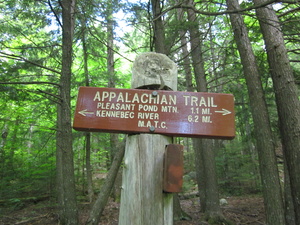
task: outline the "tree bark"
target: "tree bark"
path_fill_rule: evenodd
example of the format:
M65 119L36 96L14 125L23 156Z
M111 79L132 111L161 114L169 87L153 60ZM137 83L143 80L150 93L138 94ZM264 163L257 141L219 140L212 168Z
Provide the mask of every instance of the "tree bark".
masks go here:
M174 221L187 220L191 220L191 216L187 214L187 213L182 210L179 197L177 193L176 192L173 196L173 217Z
M161 14L161 1L159 0L151 0L152 8L153 19L154 37L153 37L155 52L164 54L168 54L166 53L165 40L165 36L163 20Z
M108 87L114 88L115 86L115 77L114 58L114 50L113 52L114 46L114 42L113 44L114 39L114 35L113 30L114 26L113 11L113 2L110 0L107 5L106 12L107 32L107 65L108 83Z
M86 155L85 160L86 173L87 185L88 198L89 202L93 201L94 192L93 188L92 175L92 168L90 160L91 154L91 136L90 132L85 132L85 151ZM85 81L85 86L90 86L89 78L88 59L88 51L86 41L86 34L85 36L86 28L86 22L84 18L81 19L82 33L82 38L83 58L84 69Z
M108 87L113 88L115 88L116 84L115 68L114 65L115 65L114 58L114 27L113 10L114 4L113 6L113 1L109 1L107 5L106 11L107 31L107 65L108 83ZM114 133L110 133L110 161L109 166L110 166L118 149L120 144L119 141L119 134ZM117 196L118 194L118 190L117 192L118 187L112 187L112 194L114 199L117 199L121 196Z
M86 170L87 188L88 195L88 199L90 203L93 201L94 193L92 177L92 172L91 157L91 133L89 132L85 132L85 141L86 147L85 145L86 155L86 164L85 162Z
M202 212L206 212L206 200L207 202L206 195L206 188L207 190L205 179L206 181L206 175L205 171L203 154L202 139L193 138L192 141L193 141L194 155L194 161L196 174L196 178L197 182L199 195L200 201L200 211Z
M186 90L189 92L193 92L194 90L192 82L192 75L191 64L189 55L187 38L186 37L187 29L182 29L180 30L179 30L181 46L183 61L183 66L185 74L185 78L186 84L185 82L186 88ZM183 17L184 11L180 8L178 8L177 10L178 16L177 14L179 22L180 21L183 21Z
M5 123L2 129L1 134L0 151L0 178L3 179L6 174L6 167L7 169L6 160L6 155L5 148L7 140L8 132L9 132L8 125L9 124Z
M269 119L269 116L258 68L249 38L247 29L242 16L239 14L230 14L230 18L235 38L240 55L247 86L248 90L251 109L254 125L254 131L256 139L256 144L258 153L260 170L264 200L266 215L266 220L267 224L278 225L284 225L285 223L283 202L275 152L275 147ZM237 0L227 0L227 5L229 10L238 10L241 9Z
M284 162L284 195L285 211L285 215L286 225L296 225L295 220L295 214L293 201L291 191L290 181L288 172L286 164L286 162Z
M179 32L180 36L181 46L183 61L183 66L185 74L185 81L186 89L189 93L194 91L192 83L192 75L191 64L189 56L188 45L187 38L186 37L187 29L181 29ZM173 198L173 202L174 212L173 211L174 216L174 220L190 220L191 218L187 213L182 210L179 199L178 194L175 194ZM177 16L179 21L183 21L183 14L185 13L181 8L177 8ZM185 149L187 149L188 146L185 146Z
M110 169L107 175L107 177L103 186L101 189L96 201L95 202L92 208L88 219L86 223L86 225L98 225L100 221L100 218L106 205L112 189L119 170L121 164L123 159L125 150L125 145L121 146L117 153L116 153Z
M193 142L197 145L194 146L195 152L195 167L197 170L198 186L202 211L205 211L207 217L217 221L218 220L223 220L224 216L219 205L219 197L217 179L216 168L214 159L215 155L213 147L212 140L206 139L201 139ZM199 29L199 24L197 21L195 12L191 10L188 10L188 20L193 23L196 23L193 27L189 29L191 41L191 53L193 65L197 87L197 91L202 92L207 92L207 83L205 75L203 58L201 44L202 46L201 35ZM189 0L189 5L193 6L194 4L193 0Z
M299 161L300 157L300 108L300 102L298 98L298 91L290 64L285 45L283 35L278 18L271 5L265 7L256 9L256 14L258 18L265 43L270 71L273 82L278 113L279 117L280 129L284 152L288 170L290 177L291 191L294 205L296 220L296 224L300 224L300 165ZM266 2L265 0L253 0L256 5Z
M73 160L72 137L71 117L70 96L71 80L72 50L74 26L74 22L75 0L64 0L62 3L62 18L63 22L62 43L62 67L60 79L60 97L61 101L58 105L57 116L57 131L56 135L57 161L57 171L58 201L60 208L60 224L78 224L78 216L76 199L74 169Z

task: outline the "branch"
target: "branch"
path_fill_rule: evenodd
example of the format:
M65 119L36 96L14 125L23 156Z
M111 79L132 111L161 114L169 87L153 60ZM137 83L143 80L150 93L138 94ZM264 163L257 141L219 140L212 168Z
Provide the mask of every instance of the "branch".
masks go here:
M300 53L300 49L290 49L292 50L288 50L288 52L293 52L291 53L299 54Z
M33 81L31 82L0 82L0 84L4 84L7 85L12 84L10 85L18 84L22 84L26 85L33 84L48 84L56 86L61 87L61 85L53 82L45 82Z
M279 18L284 16L290 13L299 11L300 10L300 6L295 8L294 8L282 13L283 14L278 15Z
M209 88L210 90L214 88L216 88L220 86L222 86L231 82L232 82L232 80L228 80L226 81L225 81L219 84L217 84L213 86L209 86Z
M51 68L47 67L46 67L35 62L29 60L23 57L16 55L12 54L8 54L4 52L0 51L0 54L5 55L2 57L4 57L17 60L26 62L39 67L50 71L56 73L60 74L60 72Z
M179 8L188 9L192 10L196 13L198 14L210 16L214 16L228 14L232 14L239 13L243 12L248 11L259 8L264 7L273 3L278 2L278 0L269 0L259 5L256 5L248 7L244 9L232 10L228 10L217 12L212 12L197 10L194 6L190 5L183 5L183 3L182 2L175 5L166 9L167 10L162 11L160 15L156 18L153 19L156 20L157 18L162 16L168 12L174 9Z
M46 129L54 131L57 131L57 128L53 127L53 128L45 126L33 124L29 122L24 122L27 120L21 121L17 120L19 119L15 119L1 118L0 116L0 121L3 121L15 123L18 122L25 125L31 125L42 129ZM1 204L1 200L0 202Z
M55 102L57 104L61 104L62 100L63 99L58 96L54 94L44 91L43 91L39 89L38 88L38 92L40 92L40 93L48 95L53 97L58 100L51 99L43 95L41 96L43 96L50 100L51 101Z
M48 4L55 17L61 28L63 27L57 14L52 6L51 2L49 1L51 0L48 0Z
M297 0L291 0L293 1L285 0L280 1L283 3L292 4L299 3L299 1Z
M22 49L20 50L35 49L39 49L48 48L57 47L57 46L61 47L60 45L56 44L51 45L39 46L35 46L19 47L10 47L2 43L1 43L5 48L10 49L14 49L12 50L18 49L16 50Z
M62 99L58 96L54 94L44 91L43 91L39 89L35 90L26 90L27 92L36 94L41 96L57 104L61 104ZM56 99L50 99L52 98L48 97L48 95L53 97Z
M42 90L38 89L38 91L47 95L49 95L59 100L63 100L58 96L56 95Z
M134 62L117 51L113 48L112 48L105 43L104 41L100 39L95 35L93 33L88 26L88 30L92 37L93 37L98 41L104 45L109 48L111 48L112 51L120 56L125 59L129 61L130 62Z

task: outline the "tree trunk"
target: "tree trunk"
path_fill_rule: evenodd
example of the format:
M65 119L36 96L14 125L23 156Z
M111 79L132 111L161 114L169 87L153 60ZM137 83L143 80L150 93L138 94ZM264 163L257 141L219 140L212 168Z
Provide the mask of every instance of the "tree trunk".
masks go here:
M205 212L206 210L206 185L205 178L206 180L204 162L203 156L202 139L198 138L193 138L192 141L193 139L194 157L195 169L196 173L196 177L198 188L199 195L200 201L200 210L201 212Z
M155 52L159 53L166 54L165 40L165 36L163 20L161 14L161 1L159 0L151 0L152 8L153 19L154 37L153 37Z
M290 181L288 172L286 164L286 160L285 159L284 166L284 189L285 215L286 225L296 225L295 220L295 214L293 202L291 191Z
M300 113L300 103L298 97L298 91L288 57L286 48L284 42L283 35L278 18L273 8L270 5L265 7L257 9L256 13L259 20L265 43L270 71L273 82L278 113L279 117L281 138L282 138L283 148L290 178L291 190L294 205L296 220L296 224L300 224L300 165L299 161L300 157L300 121L299 117ZM254 0L254 4L260 4L265 2L265 0Z
M91 157L91 133L89 132L85 132L85 139L86 147L85 145L86 155L86 175L87 183L88 201L91 203L93 201L94 193L93 187L92 174Z
M91 202L93 201L94 192L93 188L92 175L92 168L90 160L91 154L91 136L90 132L85 132L85 151L86 155L85 159L86 175L87 183L88 201ZM81 21L82 31L82 38L83 58L84 69L85 81L85 86L90 86L89 78L88 61L88 51L86 43L86 38L85 34L86 30L86 22L83 18Z
M107 175L107 177L103 186L101 189L96 201L95 202L92 208L88 219L86 223L86 225L98 225L100 221L100 218L105 207L107 203L109 197L116 178L118 173L118 171L122 162L125 150L125 145L121 146L117 153L116 153L110 169Z
M200 34L199 27L199 23L196 16L195 12L192 10L188 10L188 21L194 25L190 26L189 30L190 34L191 52L192 60L197 88L198 93L199 92L206 92L208 91L207 87L207 83L205 75L204 64L202 54L202 41L201 39L202 35ZM195 4L193 0L188 0L188 5L192 6L196 5Z
M264 96L264 92L262 86L257 65L248 35L248 32L244 23L243 18L240 14L230 14L230 18L235 38L240 55L248 90L251 109L254 125L254 131L256 139L262 185L266 215L267 224L278 225L284 225L285 223L283 202L275 152L275 147L270 124L268 111ZM236 10L241 9L237 0L227 0L228 10Z
M60 95L61 101L58 105L57 118L56 146L57 150L57 179L58 201L60 208L60 224L78 224L78 218L76 198L74 170L73 160L72 137L71 117L70 96L71 76L72 54L72 49L74 26L74 22L75 0L64 0L62 3L63 35L62 44L62 68L60 80Z
M108 87L113 88L115 88L116 84L115 70L114 63L114 27L113 10L114 4L113 6L113 1L109 1L107 5L106 11L107 31L107 63L108 83ZM110 160L109 167L112 162L116 153L118 150L120 144L119 141L119 134L114 133L110 133ZM117 187L112 187L112 194L114 199L115 199L119 198L118 194Z
M7 140L8 133L9 129L8 130L8 125L9 124L5 123L3 128L2 129L1 134L0 151L0 178L3 179L5 177L6 173L6 155L5 148Z
M186 37L187 29L181 29L179 32L180 36L181 46L183 61L183 66L185 74L186 88L187 91L189 92L193 92L194 90L192 82L192 75L191 64L189 56L188 45L187 39ZM181 21L183 20L183 15L184 11L180 8L177 9L178 16L178 20Z
M195 152L195 159L197 160L195 166L197 170L197 173L198 186L200 197L200 201L202 209L206 213L207 217L217 221L219 220L223 220L223 215L221 209L219 205L219 197L217 179L216 168L214 159L215 155L213 147L212 140L206 139L202 139L195 142L198 145L194 146ZM199 25L196 18L195 12L191 10L188 10L188 20L193 23L196 23L193 27L189 29L191 40L191 53L197 88L198 92L207 92L207 82L205 77L204 64L202 56L202 49L201 47L202 43L201 39L201 35L199 31ZM194 2L190 0L188 5L194 6ZM203 178L203 180L199 179ZM202 193L202 189L204 190Z
M174 221L187 220L191 220L191 216L187 214L187 213L183 211L180 204L180 200L178 195L176 192L173 197L173 217Z
M183 53L182 55L183 59L183 66L185 74L186 87L187 91L191 92L195 91L193 90L192 79L192 73L191 66L188 49L188 44L186 36L187 30L183 29L179 31L181 44L181 49ZM192 218L187 214L187 213L182 210L179 199L178 194L175 194L173 200L173 205L174 209L173 212L174 216L174 220L188 220ZM181 21L183 20L183 16L184 12L182 9L178 8L177 11L178 15L178 20ZM185 146L185 149L188 149L188 146Z
M113 9L113 4L111 0L110 0L107 5L106 13L107 31L107 65L108 83L108 87L114 88L115 86L115 77L114 58L114 54L113 50L114 46L113 40L114 41L114 30Z
M18 115L16 119L14 126L15 125L13 130L12 133L11 142L13 143L11 149L11 150L7 156L7 168L8 168L10 173L8 174L14 174L15 172L14 157L15 153L18 148L18 134L20 121L20 117Z

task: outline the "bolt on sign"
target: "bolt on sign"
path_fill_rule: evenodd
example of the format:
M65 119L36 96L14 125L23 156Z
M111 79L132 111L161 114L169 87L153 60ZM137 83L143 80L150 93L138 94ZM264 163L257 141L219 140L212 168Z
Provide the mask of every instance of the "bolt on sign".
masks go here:
M76 108L73 125L74 129L80 131L96 131L126 133L153 133L176 136L201 137L231 139L235 137L234 106L234 97L230 94L204 93L198 92L187 92L156 90L133 89L99 88L93 87L80 87L79 90Z

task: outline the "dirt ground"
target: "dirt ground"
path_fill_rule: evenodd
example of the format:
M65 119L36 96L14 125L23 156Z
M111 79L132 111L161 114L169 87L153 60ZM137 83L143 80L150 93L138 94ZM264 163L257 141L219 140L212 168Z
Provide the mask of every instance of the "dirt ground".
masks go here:
M25 205L21 205L14 209L10 209L0 208L0 225L15 225L19 224L24 225L58 225L58 216L54 207L49 206L49 201L42 201L44 202L32 203ZM237 225L258 225L265 224L265 217L264 212L263 201L262 197L253 196L249 197L232 197L226 198L228 204L222 207L223 213L225 217ZM188 221L178 221L173 224L177 225L194 225L207 224L199 222L203 216L198 212L200 211L198 197L197 199L181 200L181 205L184 211L192 217L192 220ZM100 225L118 225L118 218L119 204L111 201L107 206L102 216ZM84 224L88 216L89 206L88 204L80 204L80 224Z

